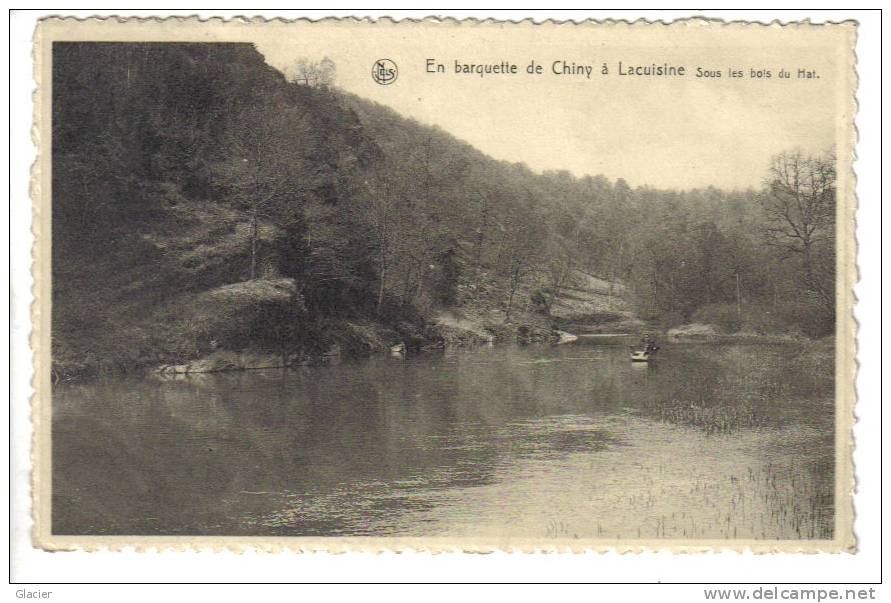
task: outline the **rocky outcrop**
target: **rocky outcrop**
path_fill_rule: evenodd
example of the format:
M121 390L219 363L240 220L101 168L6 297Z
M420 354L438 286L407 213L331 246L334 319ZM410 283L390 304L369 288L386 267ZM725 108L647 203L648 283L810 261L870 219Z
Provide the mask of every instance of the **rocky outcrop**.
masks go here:
M710 324L693 323L672 328L667 331L667 335L674 338L689 337L713 337L719 334L718 330L715 326Z
M449 315L442 315L435 320L430 330L436 336L441 339L445 346L462 346L485 345L494 343L495 337L493 333L484 329L479 323Z
M165 365L157 368L156 372L162 374L190 374L219 372L239 370L273 368L281 368L297 360L293 358L283 358L279 355L266 354L255 352L234 352L221 350L187 363L174 365Z

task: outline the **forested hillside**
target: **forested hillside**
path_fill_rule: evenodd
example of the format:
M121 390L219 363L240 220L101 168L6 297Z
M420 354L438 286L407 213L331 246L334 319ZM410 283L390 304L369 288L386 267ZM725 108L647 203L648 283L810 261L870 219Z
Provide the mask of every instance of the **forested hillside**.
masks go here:
M461 331L499 338L536 339L567 323L624 327L641 319L661 328L702 321L725 330L822 336L833 331L833 161L788 153L765 165L764 191L669 191L640 188L599 176L577 178L565 172L537 174L523 166L495 161L439 129L408 120L386 108L343 93L325 78L288 80L248 44L55 44L53 83L53 356L58 377L181 363L210 358L223 368L230 352L274 354L284 363L304 362L333 351L361 352L401 343L420 349L462 339Z

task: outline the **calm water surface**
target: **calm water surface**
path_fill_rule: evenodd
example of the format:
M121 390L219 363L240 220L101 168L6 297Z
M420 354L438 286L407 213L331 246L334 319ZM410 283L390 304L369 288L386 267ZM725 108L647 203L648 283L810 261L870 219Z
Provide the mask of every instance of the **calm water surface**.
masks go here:
M53 409L53 532L59 534L119 534L495 536L581 538L831 538L833 533L833 365L831 352L816 353L797 344L677 344L664 346L657 364L630 364L626 346L582 339L568 346L497 347L395 358L379 357L312 368L201 375L171 380L157 378L119 379L55 387Z

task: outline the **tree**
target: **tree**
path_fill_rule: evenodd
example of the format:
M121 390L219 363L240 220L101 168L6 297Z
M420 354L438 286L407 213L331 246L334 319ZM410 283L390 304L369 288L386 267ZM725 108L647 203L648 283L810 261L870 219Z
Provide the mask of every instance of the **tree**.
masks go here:
M320 61L316 61L305 58L300 58L296 60L287 75L289 80L300 85L304 85L316 87L321 86L329 86L333 85L336 75L336 64L329 57L325 57Z
M377 313L379 314L388 290L399 307L416 304L424 290L424 284L430 270L436 267L433 263L443 250L448 249L448 241L441 237L437 229L437 221L416 198L415 185L407 180L405 173L384 167L375 177L369 179L368 184L370 198L366 217L370 224L378 269Z
M766 191L761 197L761 204L767 217L766 242L771 246L801 258L804 285L824 307L830 310L834 309L834 267L832 253L826 253L827 248L831 249L834 239L836 192L835 158L831 152L820 156L805 156L800 152L787 152L773 157Z
M526 279L535 271L542 238L540 230L529 216L519 215L518 219L506 218L506 234L502 249L499 265L502 275L506 276L508 285L508 298L506 306L504 323L510 322L513 305L517 294Z
M301 148L307 146L306 115L289 106L269 101L243 109L231 122L227 158L215 166L216 181L228 194L235 207L245 212L249 225L249 255L250 259L249 280L257 279L260 241L260 217L270 217L273 213L287 214L286 208L289 204L292 215L299 206L302 186L301 177L307 177Z
M380 315L384 299L387 281L390 274L394 253L399 237L399 232L397 220L398 204L394 190L393 179L385 173L377 179L365 181L369 190L367 215L374 234L375 247L378 269L378 285L376 305L376 315Z
M477 192L476 195L479 201L479 222L475 230L474 256L477 269L482 267L487 234L490 225L491 207L491 203L489 197L483 193Z
M398 179L391 174L391 181L398 186L400 231L401 254L404 266L400 301L400 305L419 300L423 292L426 279L436 257L441 252L440 221L436 206L432 168L432 140L429 134L417 150L404 158L404 165L414 166L410 173L404 173Z

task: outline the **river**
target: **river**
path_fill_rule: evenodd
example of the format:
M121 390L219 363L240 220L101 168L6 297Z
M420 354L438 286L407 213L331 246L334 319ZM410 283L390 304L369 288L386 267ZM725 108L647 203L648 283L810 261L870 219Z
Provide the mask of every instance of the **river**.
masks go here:
M197 375L165 380L157 377L117 378L55 387L53 406L53 530L54 534L165 535L495 536L573 538L718 538L813 539L833 536L833 352L816 352L802 344L678 343L664 345L656 363L631 364L625 340L581 339L572 345L500 346L396 357L381 356L308 368Z

